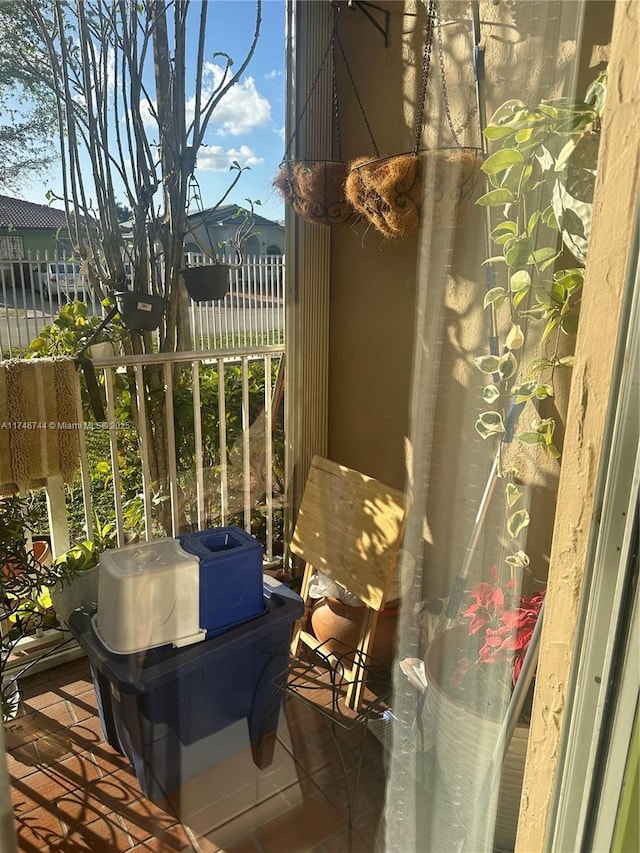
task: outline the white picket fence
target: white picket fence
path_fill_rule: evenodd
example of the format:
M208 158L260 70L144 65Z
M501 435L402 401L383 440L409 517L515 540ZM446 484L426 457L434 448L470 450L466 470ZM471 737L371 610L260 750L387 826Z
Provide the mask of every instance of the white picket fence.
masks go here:
M200 303L190 302L190 312L193 351L208 351L213 349L281 345L284 339L285 260L279 256L255 256L246 258L242 267L229 270L229 291L223 299ZM0 358L23 357L43 327L52 323L62 305L76 297L86 302L90 313L103 317L105 309L85 281L76 275L77 265L67 259L36 255L17 260L0 262ZM69 281L55 293L55 285L46 286L46 276L51 264L64 264L70 271ZM188 255L188 265L207 263L205 256Z

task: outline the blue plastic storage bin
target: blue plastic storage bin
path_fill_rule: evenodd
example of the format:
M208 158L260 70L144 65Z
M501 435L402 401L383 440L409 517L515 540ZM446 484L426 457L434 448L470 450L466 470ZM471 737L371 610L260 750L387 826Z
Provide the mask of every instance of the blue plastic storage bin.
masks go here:
M287 668L292 624L303 614L303 600L286 587L265 577L266 609L263 615L204 642L182 648L129 655L113 655L102 645L95 634L90 615L77 610L69 619L70 631L88 655L98 702L98 709L104 735L110 745L127 756L133 765L142 791L152 799L159 799L222 761L247 744L258 747L262 739L277 728L282 695L274 682ZM258 763L259 750L254 749L254 760Z
M226 526L178 536L179 543L185 551L200 559L200 625L207 630L207 637L215 636L233 626L260 615L264 609L262 571L262 546L254 537L237 527Z

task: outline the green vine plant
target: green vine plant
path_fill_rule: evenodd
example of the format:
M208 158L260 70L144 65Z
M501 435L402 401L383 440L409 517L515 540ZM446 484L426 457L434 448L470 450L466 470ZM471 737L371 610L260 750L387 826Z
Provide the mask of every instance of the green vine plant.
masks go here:
M563 98L545 100L532 109L518 100L508 100L497 109L484 131L485 138L500 145L482 164L491 187L476 203L501 213L498 222L494 221L489 238L501 251L483 262L498 271L505 270L504 283L488 288L483 305L492 315L494 326L504 330L492 352L474 359L475 366L488 378L482 397L489 408L480 414L474 427L483 439L499 439L498 475L506 480L507 531L515 551L505 560L513 568L527 568L529 556L517 546L520 533L530 524L527 510L516 508L522 496L513 476L516 472L504 470L501 449L514 437L525 445L540 447L556 460L561 456L554 439L555 417L532 417L522 428L516 423L524 404L538 405L555 397L554 380L559 370L570 369L574 360L561 339L576 334L587 247L601 120L606 94L606 71L591 84L584 101Z

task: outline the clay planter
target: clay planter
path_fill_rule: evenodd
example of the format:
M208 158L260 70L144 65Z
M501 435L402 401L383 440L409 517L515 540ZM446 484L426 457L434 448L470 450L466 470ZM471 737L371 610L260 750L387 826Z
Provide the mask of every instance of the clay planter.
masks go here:
M468 639L467 626L460 626L442 632L428 646L425 657L425 673L428 685L423 715L433 724L435 735L435 755L449 796L455 804L462 822L469 819L484 781L501 726L500 721L481 716L451 696L440 683L442 670L451 669L443 666L446 656L461 656L458 651ZM509 850L514 849L529 730L529 725L517 725L503 767L495 829L494 848Z
M288 161L282 164L274 183L284 200L300 216L311 223L329 225L348 223L355 218L355 213L345 194L345 179L347 174L348 164L341 161L306 161L292 162Z
M357 646L359 634L365 611L364 607L352 607L335 598L323 598L313 608L311 614L311 624L315 637L322 642L327 641L323 648L328 651L340 654ZM395 641L398 612L397 608L390 608L380 612L372 646L369 651L370 655L381 663L391 665L395 654Z
M230 266L223 264L209 264L184 268L180 271L187 291L191 299L196 302L205 302L223 299L228 292L230 283L229 274Z
M51 552L49 543L44 540L34 540L32 543L32 550L35 561L42 567L50 563ZM10 559L2 564L1 569L3 576L7 578L18 578L24 574L24 567L20 565L18 560Z
M462 221L469 209L477 186L481 160L477 151L464 149L448 150L399 155L375 160L359 159L352 163L345 182L345 190L347 198L355 210L370 221L378 231L388 237L417 235L420 225L436 225ZM425 190L429 193L427 198L423 198Z

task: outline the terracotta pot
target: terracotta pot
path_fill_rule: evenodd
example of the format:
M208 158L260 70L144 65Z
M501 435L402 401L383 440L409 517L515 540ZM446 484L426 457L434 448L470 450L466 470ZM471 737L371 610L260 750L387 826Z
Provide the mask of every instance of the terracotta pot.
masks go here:
M352 607L335 598L323 598L313 608L311 614L311 626L317 639L326 642L324 649L340 654L356 647L366 607ZM372 646L369 654L379 662L391 665L395 654L395 645L398 611L396 606L380 612Z
M42 566L47 565L50 561L51 552L49 542L42 540L35 540L32 544L32 549L35 561ZM17 577L24 573L24 567L20 565L18 561L11 559L2 564L1 572L6 578Z
M442 632L428 645L425 657L425 673L428 684L423 717L433 726L436 759L451 801L455 803L459 817L464 823L470 819L485 777L501 727L500 721L483 717L452 697L440 682L445 656L456 654L468 638L467 626L459 626ZM513 850L515 841L529 730L529 725L517 725L503 765L495 827L494 845L496 849Z

